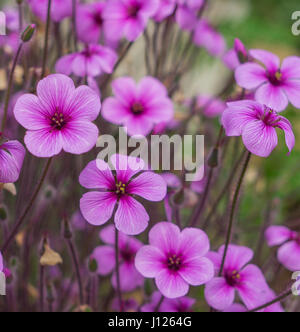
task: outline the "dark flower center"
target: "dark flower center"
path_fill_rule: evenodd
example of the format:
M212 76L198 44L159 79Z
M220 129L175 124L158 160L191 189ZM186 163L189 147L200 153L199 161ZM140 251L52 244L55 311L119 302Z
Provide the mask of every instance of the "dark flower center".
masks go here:
M241 278L240 273L236 270L232 271L228 271L225 273L225 277L227 284L228 284L233 287L239 284L241 280Z
M282 74L280 70L279 70L274 73L268 73L267 75L268 79L272 85L276 86L280 86L282 83Z
M101 14L99 13L95 13L93 17L95 24L101 27L103 24L103 19Z
M173 254L175 255L170 255L167 260L167 265L169 270L174 271L178 271L182 266L182 258L180 256Z
M264 113L263 116L258 119L262 121L266 124L265 125L269 126L276 127L276 126L281 119L278 117L277 113L270 108L266 106L265 107Z
M115 191L118 196L121 196L126 194L126 184L125 184L120 181L117 183L116 184L116 189Z
M65 124L65 121L63 113L56 112L51 119L51 124L53 128L54 129L61 130Z
M132 253L128 248L121 250L121 258L122 258L124 262L129 262L127 263L133 262L135 255L133 254Z
M142 104L138 102L136 102L132 105L131 110L134 114L141 114L144 110L144 108Z
M141 6L138 4L134 5L133 5L129 7L128 8L127 12L129 17L131 17L136 18L138 15L139 10L140 12Z

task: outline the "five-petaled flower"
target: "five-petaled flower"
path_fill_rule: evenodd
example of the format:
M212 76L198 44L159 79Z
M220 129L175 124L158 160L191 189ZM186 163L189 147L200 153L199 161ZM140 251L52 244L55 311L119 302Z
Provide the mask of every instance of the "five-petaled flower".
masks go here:
M143 205L138 202L133 196L137 195L149 201L162 201L166 195L167 189L166 184L161 176L150 171L143 171L145 168L144 162L138 158L121 155L113 155L110 160L115 174L113 174L108 164L100 159L90 162L82 172L79 179L81 185L86 188L91 189L98 189L98 191L94 191L84 194L80 202L81 211L86 220L93 225L101 225L105 223L114 215L114 221L118 230L128 235L135 235L144 231L148 225L149 217ZM115 213L114 212L116 205L118 207Z
M290 153L295 144L295 137L293 132L291 123L285 118L279 115L271 109L257 102L249 100L245 100L243 101L232 102L227 104L228 108L223 112L222 119L222 123L225 129L227 136L242 136L243 142L246 148L253 154L263 157L268 157L271 153L278 143L276 128L283 130L285 135L286 144Z
M7 141L5 140L1 142L2 138L0 132L0 183L12 183L18 180L23 163L25 155L25 150L23 146L17 141Z
M112 85L113 90L115 97L108 98L103 102L102 116L108 121L115 124L123 124L127 129L127 131L130 136L139 135L147 136L157 123L168 122L173 119L174 113L173 104L169 98L165 86L156 79L151 77L145 77L137 86L132 78L128 77L124 77L115 80Z
M261 271L257 266L248 263L253 259L253 251L246 247L233 245L229 245L223 270L221 276L215 278L208 283L205 288L205 296L206 300L210 306L218 310L224 310L228 308L233 304L235 297L235 291L237 291L241 299L248 309L256 308L258 299L263 301L269 292L269 288ZM215 266L216 272L218 274L220 270L224 251L224 246L222 246L217 253L215 252L211 252L206 256L213 261Z
M296 108L300 108L300 57L293 56L285 58L280 67L280 59L276 55L264 50L250 50L249 54L251 58L257 60L265 66L255 63L247 63L243 64L236 69L235 76L237 83L243 88L256 90L255 99L261 103L277 111L282 111L288 106L289 100Z
M119 260L120 286L122 291L128 292L132 291L136 288L143 285L144 279L140 273L136 270L134 262L135 256L137 252L143 245L141 242L133 237L128 236L120 232L119 235ZM100 239L106 244L95 248L91 256L98 262L98 275L108 275L114 272L112 278L112 284L116 289L117 285L115 267L116 267L115 258L115 226L109 225L100 231Z
M25 94L19 98L15 106L14 113L16 119L21 125L27 129L26 135L24 140L29 151L34 155L38 157L51 157L59 154L62 150L74 154L81 154L90 151L96 144L98 137L98 128L92 123L98 116L101 107L100 98L92 89L87 86L80 86L76 90L73 81L69 77L59 74L54 74L47 77L39 82L37 88L37 96L32 94Z
M280 263L286 268L291 271L300 271L300 234L296 232L291 230L284 226L271 226L266 230L265 235L267 242L270 247L275 246L281 246L278 250L277 256Z
M213 263L204 256L208 253L210 245L208 237L202 230L194 228L187 228L182 231L175 225L169 222L161 222L153 227L149 234L149 245L142 247L137 253L135 263L138 271L146 278L154 278L159 291L167 298L176 298L184 296L188 293L189 285L196 286L203 285L212 279L214 275L214 270Z

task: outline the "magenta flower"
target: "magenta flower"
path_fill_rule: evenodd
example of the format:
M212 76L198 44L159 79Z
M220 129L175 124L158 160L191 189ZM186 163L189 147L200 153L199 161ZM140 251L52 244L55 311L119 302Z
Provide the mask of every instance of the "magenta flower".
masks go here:
M0 253L0 272L2 272L4 267L3 264L3 258L1 252Z
M271 226L266 230L265 235L267 242L270 247L276 246L280 246L277 255L279 262L286 268L291 271L300 271L300 259L299 261L300 253L300 234L287 228L283 226Z
M222 115L223 112L226 108L226 104L220 99L203 95L199 95L197 99L197 106L202 112L205 116L209 118L213 118Z
M101 39L106 42L106 33L107 29L106 22L104 16L104 10L106 6L106 2L100 1L92 3L86 4L82 4L78 5L77 10L77 19L76 17L77 25L77 35L80 41L88 44L93 43L97 44Z
M59 73L64 74L69 76L73 73L80 77L95 77L100 75L104 73L112 73L116 62L118 58L116 52L108 47L105 47L100 45L90 44L82 51L64 56L57 61L56 66L56 71Z
M59 22L68 17L72 17L72 0L52 0L51 9L51 19L56 22ZM29 5L33 13L43 21L46 21L47 18L48 0L28 0Z
M243 101L232 102L227 104L228 108L223 112L222 119L222 123L225 129L227 136L242 136L244 144L249 151L256 155L263 157L268 157L271 153L278 143L276 128L283 130L285 135L286 144L290 153L295 144L295 138L293 132L291 123L285 118L279 115L274 111L267 107L262 105L257 102L249 100L245 100Z
M159 5L159 0L110 0L107 4L104 13L104 18L106 19L106 23L109 28L107 31L109 39L116 40L120 40L123 36L130 41L135 41L143 32L147 25L148 21L156 12Z
M174 299L169 299L165 298L160 305L159 304L160 301L163 295L159 292L157 291L152 294L152 295L149 303L146 304L141 307L141 312L155 312L158 306L159 305L159 312L191 312L191 307L195 304L196 300L192 298L188 297L182 297Z
M210 306L218 310L224 310L228 308L233 304L235 297L235 291L237 291L241 299L248 309L255 308L257 305L258 298L264 300L263 296L269 288L261 271L257 266L249 264L253 257L253 252L250 248L233 245L229 245L223 272L221 277L216 277L207 284L205 290L205 296L206 300ZM217 253L211 252L206 256L213 261L215 266L217 275L219 272L224 251L224 246L222 246Z
M202 47L204 47L208 52L210 54L214 56L220 56L224 54L226 46L225 41L222 35L215 30L206 20L202 19L198 22L194 32L194 42L197 46Z
M197 24L197 12L193 9L189 7L186 5L180 5L176 11L176 21L181 29L189 31L193 31L195 28Z
M234 46L234 48L229 50L225 53L223 57L223 61L225 64L229 69L234 70L239 66L244 63L252 61L248 53L248 51L244 45L239 39L235 39Z
M0 183L12 183L18 180L23 163L25 155L25 150L23 146L17 141L4 141L4 143L1 143L1 134L0 137Z
M120 280L121 290L127 292L132 291L138 287L143 285L144 279L140 273L136 269L134 263L135 256L138 250L142 247L142 243L133 237L130 237L120 232L119 237L119 251L120 255L119 260L120 264L119 268L120 274ZM103 229L100 233L100 239L106 244L96 248L92 254L92 257L98 262L98 275L108 275L114 272L112 278L112 285L116 288L117 286L115 268L116 268L115 259L115 227L111 225Z
M256 100L277 111L282 111L288 106L289 100L296 108L300 108L300 58L295 56L289 57L284 60L280 67L280 59L275 55L267 51L261 50L250 50L249 53L252 58L260 62L262 65L255 63L247 63L240 66L236 69L235 75L237 83L243 88L256 90L255 96Z
M158 7L156 12L153 17L153 18L156 22L160 22L162 21L173 14L176 6L176 0L159 0L159 7Z
M62 150L74 154L81 154L90 151L95 145L98 138L98 128L91 121L95 120L99 114L101 105L99 97L93 90L86 86L82 86L76 89L73 82L69 77L59 74L54 74L47 77L39 82L37 88L37 96L30 94L26 94L19 98L16 104L14 111L15 118L21 125L27 129L25 137L25 143L29 151L34 155L38 157L51 157L59 154Z
M142 247L137 253L135 262L137 270L146 278L154 278L159 291L167 298L176 298L184 296L189 292L189 285L196 286L203 285L212 279L214 275L214 270L212 262L208 259L204 257L208 252L209 248L209 240L206 234L199 229L191 228L187 228L182 231L174 224L167 222L161 222L153 227L149 234L149 245Z
M196 9L196 10L200 9L203 5L204 4L204 0L174 0L180 5L185 5L192 9Z
M144 162L140 158L129 157L122 155L112 155L111 162L116 173L115 177L108 164L99 159L95 161L90 162L82 172L79 179L81 185L86 188L91 189L98 189L100 190L87 193L83 196L80 202L81 211L86 220L93 225L104 225L112 216L116 205L119 205L114 216L114 221L117 229L126 234L131 235L135 235L144 231L148 225L149 217L144 207L138 201L133 198L133 194L139 196L147 200L157 202L163 200L166 195L166 185L161 176L150 171L142 172L145 168Z
M107 98L104 102L102 112L102 116L109 122L120 125L124 125L127 129L128 135L141 135L145 136L149 134L156 124L169 121L173 118L174 114L172 101L168 98L167 91L163 84L156 79L151 77L144 77L137 87L132 77L125 77L114 80L112 86L115 97Z

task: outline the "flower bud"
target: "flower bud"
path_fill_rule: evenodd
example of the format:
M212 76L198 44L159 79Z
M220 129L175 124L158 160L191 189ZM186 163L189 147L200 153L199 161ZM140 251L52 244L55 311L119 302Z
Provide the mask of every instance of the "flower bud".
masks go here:
M29 42L31 39L35 31L36 27L36 25L34 24L32 24L28 26L27 27L23 32L21 36L21 40L24 42Z
M97 261L93 258L91 257L89 260L88 267L90 272L93 273L97 272L98 268L98 266Z

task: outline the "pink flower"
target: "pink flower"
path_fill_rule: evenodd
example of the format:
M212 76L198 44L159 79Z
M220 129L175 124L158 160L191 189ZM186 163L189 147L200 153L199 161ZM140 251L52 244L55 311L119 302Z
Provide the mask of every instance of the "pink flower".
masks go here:
M0 271L2 272L4 267L3 264L3 258L1 252L0 253Z
M160 22L162 21L173 14L176 6L176 0L159 0L159 6L153 18L156 22Z
M135 41L143 32L147 25L148 21L156 12L159 5L159 0L110 0L107 4L104 13L104 18L106 19L106 23L109 28L107 31L109 38L113 40L120 39L124 36L130 41Z
M144 163L141 159L122 155L113 155L110 160L116 173L114 177L108 164L100 159L90 162L82 172L79 179L81 185L86 188L91 189L98 189L100 190L87 193L83 196L80 202L81 211L86 220L93 225L103 225L112 217L115 207L118 204L114 219L117 229L126 234L131 235L135 235L144 231L148 225L149 217L144 207L138 201L133 198L133 194L139 196L147 200L157 202L163 200L166 194L166 184L160 175L148 171L140 173L145 167Z
M142 247L142 243L133 237L130 237L120 232L119 237L119 249L120 255L119 260L120 264L119 268L120 274L120 279L121 291L128 292L132 291L143 284L144 280L142 276L136 269L134 263L135 256L138 250ZM115 261L115 227L111 225L103 229L100 233L100 238L105 244L105 245L97 247L92 254L92 257L98 262L98 275L108 275L114 272L112 278L112 285L116 288L117 283L115 270L116 266Z
M106 22L104 16L104 10L107 3L102 1L86 4L82 4L78 5L77 10L77 16L76 20L77 24L77 35L79 40L83 42L88 44L93 43L97 44L100 40L106 41L107 32L108 27L106 26Z
M25 155L25 150L23 146L17 141L4 141L4 143L1 143L1 134L0 137L0 183L12 183L18 180L23 163Z
M100 45L90 44L82 51L64 56L57 61L56 66L56 71L61 74L70 75L73 73L80 77L95 77L100 75L104 73L112 73L116 62L118 58L116 52L108 47L105 47Z
M179 6L176 12L176 21L181 29L189 31L193 31L195 28L197 24L197 12L186 5L182 5L180 6Z
M231 245L229 245L223 272L221 277L216 277L207 284L205 290L205 296L206 300L210 306L218 310L224 310L228 308L233 304L235 297L235 291L237 291L241 299L248 309L255 308L257 305L258 298L264 300L263 296L269 288L261 271L257 266L249 264L253 257L253 251L246 247ZM216 273L219 273L224 250L224 246L222 246L217 253L211 252L206 256L214 262Z
M204 0L174 0L180 5L185 5L192 9L196 9L196 10L200 9L203 5L204 4Z
M191 311L191 307L195 304L196 300L192 298L188 297L181 297L179 298L173 299L169 299L165 298L159 307L159 312L189 312ZM152 295L149 303L146 304L141 307L141 312L154 312L157 308L162 297L162 294L157 291L152 294Z
M226 46L225 41L222 35L215 30L206 20L202 19L197 23L194 34L194 42L197 46L202 47L204 47L208 52L210 54L214 56L220 56L224 54Z
M289 57L284 60L280 67L280 59L275 55L267 51L261 50L250 50L249 52L250 56L261 63L262 65L255 63L247 63L240 66L236 69L235 75L237 83L243 88L256 90L255 96L256 100L275 110L280 111L284 110L288 106L289 100L296 108L300 108L300 58L295 56Z
M98 138L98 128L91 122L97 118L101 106L99 97L93 90L86 86L82 86L76 89L73 82L69 77L59 74L54 74L47 77L39 82L37 88L37 96L30 94L26 94L19 98L14 109L15 118L21 125L27 129L25 137L25 143L29 151L34 155L38 157L51 157L58 154L63 150L70 153L77 154L81 154L90 151L95 145Z
M228 68L234 71L237 67L246 62L250 62L251 59L249 55L248 56L248 51L244 45L239 39L235 39L234 46L234 48L229 50L225 53L223 57L223 61Z
M300 234L291 230L286 227L282 226L270 226L266 231L265 235L267 242L270 247L276 246L280 246L277 255L279 262L286 268L291 271L300 271L300 259L299 261L300 253Z
M214 275L214 270L212 262L208 259L204 257L208 252L209 248L209 240L206 234L199 229L191 228L187 228L182 231L174 224L167 222L161 222L153 227L149 234L149 240L150 244L141 248L137 253L135 262L137 270L146 278L154 278L159 291L167 298L176 298L184 296L189 292L189 285L196 286L203 285L212 279Z
M72 17L72 0L52 0L51 9L51 19L56 22L59 22L68 17ZM33 13L42 20L46 21L47 18L48 0L28 0L29 6L30 6Z
M292 129L291 123L285 118L279 115L268 107L262 105L257 102L249 100L245 100L243 101L232 102L227 104L228 108L223 112L222 119L222 123L225 129L227 136L242 136L244 144L249 151L254 154L263 157L268 157L271 153L278 143L276 128L283 130L285 135L286 144L290 153L295 144L295 138Z
M129 77L123 77L115 80L112 84L112 86L115 97L107 98L104 102L102 112L102 116L109 122L127 127L127 131L130 136L137 135L141 135L145 136L149 134L156 124L169 121L173 118L174 114L172 101L168 98L167 91L163 84L156 79L151 77L147 77L143 78L139 85L136 85L133 79Z
M226 105L222 100L212 97L201 95L197 97L197 107L201 109L204 115L209 118L213 118L222 115L223 111L226 109Z

